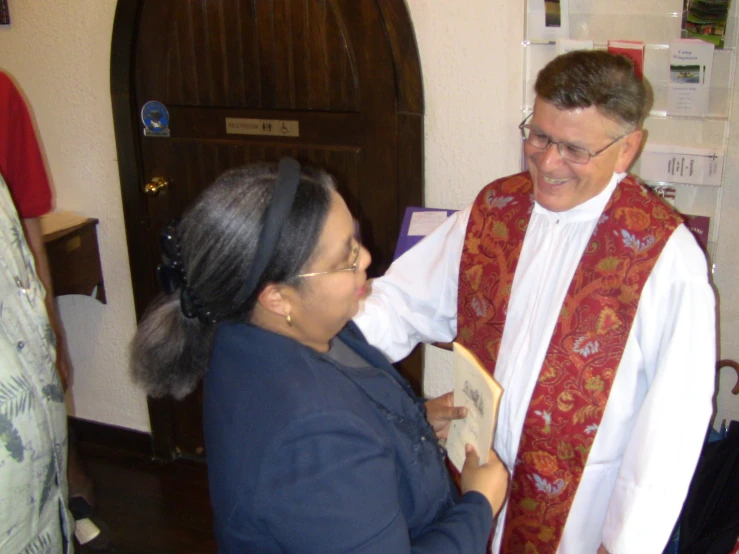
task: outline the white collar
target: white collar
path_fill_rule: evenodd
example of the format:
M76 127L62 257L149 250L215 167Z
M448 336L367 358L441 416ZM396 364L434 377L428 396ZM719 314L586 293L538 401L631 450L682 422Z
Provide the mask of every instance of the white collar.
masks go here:
M583 203L576 206L568 210L560 212L554 212L547 209L535 201L534 213L545 217L546 219L562 223L588 221L599 218L619 182L626 177L627 173L614 173L607 186L599 194Z

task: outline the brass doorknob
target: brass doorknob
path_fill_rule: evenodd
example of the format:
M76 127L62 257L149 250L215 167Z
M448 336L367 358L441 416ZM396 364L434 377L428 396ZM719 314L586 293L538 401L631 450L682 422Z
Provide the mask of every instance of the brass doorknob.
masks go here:
M144 191L147 196L154 197L169 187L170 183L166 178L160 177L154 177L144 187Z

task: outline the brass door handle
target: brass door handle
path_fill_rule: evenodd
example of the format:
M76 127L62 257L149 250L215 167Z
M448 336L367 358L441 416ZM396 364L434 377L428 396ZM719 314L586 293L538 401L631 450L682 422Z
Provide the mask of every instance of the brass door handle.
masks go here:
M150 182L145 185L144 191L147 196L154 197L158 196L160 192L164 191L169 187L170 183L166 178L160 177L153 177Z

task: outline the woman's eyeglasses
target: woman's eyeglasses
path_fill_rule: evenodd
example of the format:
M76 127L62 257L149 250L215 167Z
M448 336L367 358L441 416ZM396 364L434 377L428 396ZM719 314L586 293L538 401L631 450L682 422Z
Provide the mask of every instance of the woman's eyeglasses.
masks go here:
M296 276L304 278L334 273L347 272L356 272L358 268L359 258L361 251L361 236L359 232L359 226L356 220L354 222L354 243L351 252L352 262L350 266L345 268L316 272L304 273Z

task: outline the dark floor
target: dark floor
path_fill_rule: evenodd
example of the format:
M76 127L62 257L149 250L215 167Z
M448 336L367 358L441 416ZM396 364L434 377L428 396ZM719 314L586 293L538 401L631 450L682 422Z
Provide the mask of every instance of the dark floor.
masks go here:
M216 553L217 549L212 531L212 515L208 493L206 465L201 462L181 459L166 463L154 461L147 457L80 442L79 451L85 461L88 473L94 479L97 498L97 507L92 519L103 523L110 531L112 546L106 551L117 554L175 554ZM82 554L94 554L93 550L84 547L76 551Z

